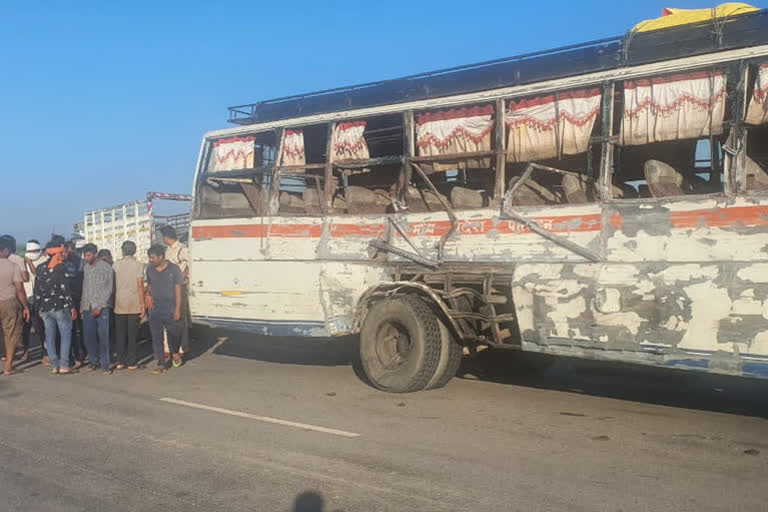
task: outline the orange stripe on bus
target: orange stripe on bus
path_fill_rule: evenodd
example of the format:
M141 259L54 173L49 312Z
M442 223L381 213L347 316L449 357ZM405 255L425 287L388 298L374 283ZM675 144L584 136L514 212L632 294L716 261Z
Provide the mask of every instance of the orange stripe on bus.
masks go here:
M753 226L768 225L768 206L748 206L744 207L732 207L707 210L696 210L685 212L671 212L670 218L673 228L718 227L723 227L743 225L744 226Z
M693 229L701 227L755 226L768 225L768 206L747 206L677 212L670 212L670 221L673 228L684 229ZM223 238L283 237L288 238L318 238L322 236L322 224L297 224L198 226L192 226L192 237L198 239ZM602 214L538 217L533 219L547 230L557 233L584 232L600 231L602 224ZM493 232L504 235L530 233L529 229L514 221L486 219L467 219L459 221L458 232L464 235L486 235ZM369 238L382 236L386 231L387 225L383 223L360 224L360 223L349 224L330 222L328 229L331 238L360 237ZM451 229L450 220L413 223L408 224L407 233L409 237L428 236L443 236ZM623 217L616 212L609 218L609 225L618 229L623 226Z

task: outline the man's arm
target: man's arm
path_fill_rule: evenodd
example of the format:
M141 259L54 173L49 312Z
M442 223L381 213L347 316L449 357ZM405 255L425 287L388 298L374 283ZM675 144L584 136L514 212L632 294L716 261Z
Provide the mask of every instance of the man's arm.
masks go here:
M173 317L175 321L181 320L181 285L177 283L174 286L175 303L176 305Z
M187 246L182 246L181 251L180 249L179 256L180 268L182 272L182 275L185 280L188 278L189 272L189 252Z
M25 290L22 281L15 281L14 283L16 294L17 299L21 304L23 308L23 315L26 322L30 322L30 313L29 306Z
M41 301L39 299L41 296L41 288L42 284L40 279L36 279L33 288L33 296L36 297L36 298L38 305ZM35 273L36 275L37 271L35 268Z
M96 287L92 291L93 295L92 302L94 306L92 312L93 316L99 316L102 309L109 306L109 301L111 297L114 283L114 275L112 268L106 264L100 265L94 269L96 275L94 275Z
M139 296L141 309L140 316L144 316L147 308L146 306L144 281L140 275L137 279L137 288Z
M19 269L22 281L24 282L28 282L30 276L27 270L26 266L25 259L14 254L9 258Z
M31 259L29 258L25 258L25 262L28 270L28 275L31 276L36 276L36 269Z
M70 284L70 281L67 276L62 265L57 268L61 269L59 274L60 284L63 294L66 298L66 307L71 311L71 317L73 321L77 319L77 315L78 313L75 307L75 303ZM37 286L37 280L36 283Z

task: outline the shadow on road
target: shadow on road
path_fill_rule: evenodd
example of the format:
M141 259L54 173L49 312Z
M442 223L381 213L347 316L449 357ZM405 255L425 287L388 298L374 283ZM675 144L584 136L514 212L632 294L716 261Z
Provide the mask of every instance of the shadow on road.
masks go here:
M479 380L504 385L523 386L668 406L768 418L768 380L751 379L635 365L565 358L553 358L536 354L522 354L511 351L481 351L475 358L465 358L457 374L458 379ZM195 352L200 354L201 347L212 347L222 336L227 340L213 350L214 354L285 364L325 366L354 366L354 373L363 380L357 361L357 337L332 339L258 336L223 330L208 330L200 335Z
M251 335L227 331L209 331L216 334L203 336L204 338L227 337L226 341L213 350L215 354L277 363L299 365L330 366L344 366L352 364L356 351L356 337L345 337L332 339L318 338L277 337ZM210 345L209 339L204 345Z
M534 354L522 354L510 351L483 351L473 359L465 358L457 375L464 379L474 379L509 385L539 388L668 406L768 418L768 380L752 379L630 364L586 360L571 358L556 358Z
M316 491L307 491L298 495L295 500L291 512L325 512L325 503L322 494ZM342 512L339 509L332 512Z

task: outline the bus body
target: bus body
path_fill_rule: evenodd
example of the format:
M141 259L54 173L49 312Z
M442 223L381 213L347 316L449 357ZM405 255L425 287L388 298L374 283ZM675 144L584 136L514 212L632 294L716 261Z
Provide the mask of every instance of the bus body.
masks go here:
M720 21L728 33L705 49L683 43L712 35L708 24L628 37L485 65L441 72L434 77L434 93L423 93L427 75L364 86L365 94L353 88L233 108L233 119L240 127L208 133L203 140L195 180L192 214L190 300L194 322L276 336L336 336L361 333L362 364L374 386L391 391L410 391L443 385L455 372L461 352L484 346L768 378L768 139L768 12L760 12ZM559 75L548 65L561 62ZM454 72L461 80L443 79Z

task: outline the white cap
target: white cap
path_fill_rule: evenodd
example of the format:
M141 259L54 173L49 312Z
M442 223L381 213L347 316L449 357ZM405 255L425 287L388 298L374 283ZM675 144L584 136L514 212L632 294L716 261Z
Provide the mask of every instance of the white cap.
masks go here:
M41 248L40 244L33 242L27 242L25 249L26 254L27 253L39 253L41 252Z

